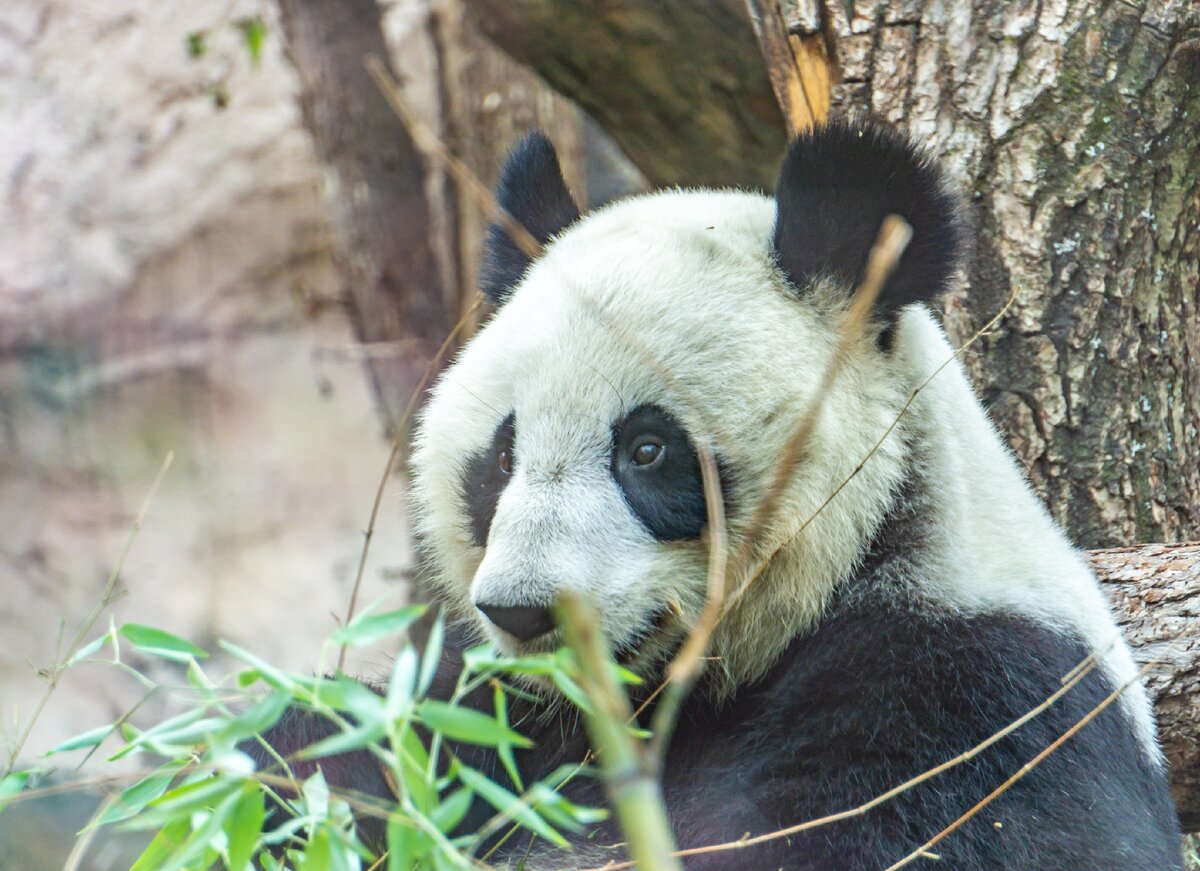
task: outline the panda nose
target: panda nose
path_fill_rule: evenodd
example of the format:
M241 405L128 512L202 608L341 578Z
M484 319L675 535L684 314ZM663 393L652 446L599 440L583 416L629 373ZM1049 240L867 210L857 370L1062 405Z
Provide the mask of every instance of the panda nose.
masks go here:
M553 629L555 624L551 610L547 607L537 606L507 606L484 603L477 603L476 607L494 624L520 641L529 641L546 633Z

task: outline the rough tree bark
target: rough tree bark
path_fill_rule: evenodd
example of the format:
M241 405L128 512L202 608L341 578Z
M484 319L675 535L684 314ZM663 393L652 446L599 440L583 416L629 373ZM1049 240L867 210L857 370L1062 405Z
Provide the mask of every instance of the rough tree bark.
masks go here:
M435 48L440 84L443 142L487 185L495 183L509 149L522 135L534 129L544 130L556 144L565 180L579 202L587 202L587 167L589 160L584 144L584 115L575 104L550 89L538 76L482 38L457 0L431 3L426 31ZM458 229L458 266L464 304L470 304L477 289L482 240L489 220L486 210L466 190L455 189L455 212Z
M560 0L467 0L483 33L516 58L533 66L551 86L578 102L606 130L653 184L771 185L784 142L784 129L741 0L607 0L603 4Z
M1092 551L1091 562L1115 605L1125 635L1140 663L1161 663L1146 676L1147 687L1155 699L1161 741L1172 771L1172 788L1185 830L1200 831L1200 740L1197 735L1197 724L1200 720L1200 634L1195 630L1200 621L1200 543L1173 545L1155 545Z
M366 71L363 60L369 53L385 59L388 55L380 25L380 11L375 0L279 0L285 41L300 78L302 113L320 161L327 168L331 211L351 319L365 348L365 361L371 374L380 409L389 428L397 425L401 412L429 360L457 320L457 283L446 258L439 259L433 245L424 163L407 132Z
M830 17L844 81L834 91L834 108L873 111L907 128L948 160L973 198L971 214L979 239L966 290L948 301L948 322L960 336L970 335L1018 291L1014 308L969 360L973 377L1052 510L1078 543L1093 547L1194 537L1200 530L1200 267L1200 5L1192 3L1070 0L1059 2L929 4L891 1L855 4L855 18Z

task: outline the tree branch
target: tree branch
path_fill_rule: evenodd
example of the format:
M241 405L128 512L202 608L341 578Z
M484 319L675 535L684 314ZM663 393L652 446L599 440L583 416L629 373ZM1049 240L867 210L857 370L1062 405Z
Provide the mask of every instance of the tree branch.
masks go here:
M1200 631L1200 542L1173 544L1156 544L1090 551L1091 563L1112 601L1125 636L1140 663L1158 660L1163 666L1152 671L1146 679L1147 688L1155 703L1161 743L1170 767L1172 791L1185 831L1200 831Z

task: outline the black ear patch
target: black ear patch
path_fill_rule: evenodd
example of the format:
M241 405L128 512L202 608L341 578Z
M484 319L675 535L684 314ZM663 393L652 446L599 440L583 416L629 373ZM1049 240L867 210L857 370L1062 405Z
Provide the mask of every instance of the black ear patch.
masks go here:
M541 244L579 218L580 213L565 184L555 149L543 133L535 131L524 138L510 153L502 170L496 193L497 202ZM502 226L494 223L488 230L481 271L481 290L495 306L501 305L519 282L530 263L530 259L512 239Z
M899 308L916 301L928 300L945 290L963 254L967 235L959 216L959 198L952 193L940 168L919 148L899 132L875 122L834 120L793 140L783 161L776 189L777 212L773 243L779 265L798 290L803 291L816 279L829 276L849 288L856 287L863 276L867 260L885 215L898 214L912 226L912 239L881 293L875 309L890 322Z

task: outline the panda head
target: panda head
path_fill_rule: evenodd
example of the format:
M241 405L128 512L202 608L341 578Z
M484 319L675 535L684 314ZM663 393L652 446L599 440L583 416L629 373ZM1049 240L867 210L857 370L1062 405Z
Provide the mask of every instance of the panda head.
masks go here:
M424 411L413 455L413 490L417 531L432 562L433 580L452 607L510 654L547 649L556 643L550 607L564 589L582 593L594 601L613 650L637 667L649 670L678 644L705 604L709 548L701 454L716 458L732 550L753 534L753 558L730 588L754 579L722 621L713 640L713 656L726 685L752 679L819 614L831 593L860 559L905 471L902 434L891 436L856 476L851 474L896 415L907 391L890 367L889 341L899 308L943 291L957 266L961 236L955 204L936 168L908 142L882 127L836 122L794 141L783 162L775 198L734 191L668 191L625 199L582 218L564 183L552 145L536 133L514 150L503 172L497 199L543 246L532 260L497 227L488 238L482 287L496 312L441 378ZM913 225L913 238L878 300L875 325L852 350L765 530L749 530L751 517L773 478L783 447L811 405L849 300L884 217L894 212ZM836 499L816 511L849 478Z

